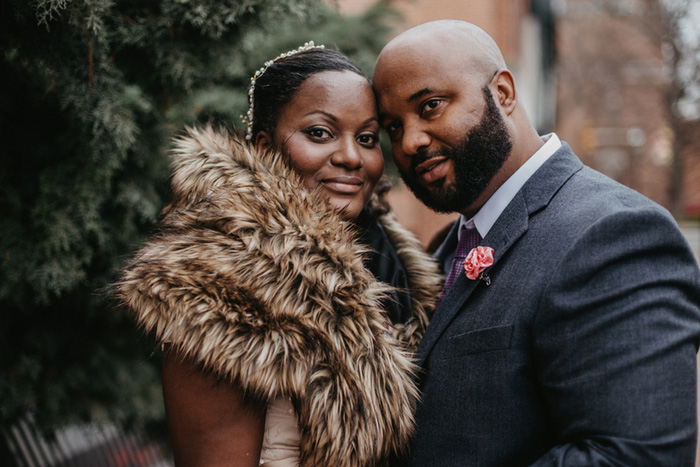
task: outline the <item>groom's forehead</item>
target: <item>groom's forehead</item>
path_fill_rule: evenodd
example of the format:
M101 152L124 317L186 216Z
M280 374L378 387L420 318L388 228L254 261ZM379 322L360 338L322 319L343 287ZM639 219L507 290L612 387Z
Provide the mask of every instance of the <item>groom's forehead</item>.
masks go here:
M443 68L440 58L426 54L403 50L392 51L376 64L374 78L374 87L378 94L390 92L395 93L399 92L407 98L428 85L435 77L436 72Z
M471 78L468 73L463 73L455 67L451 67L449 63L438 66L438 62L434 62L435 66L430 63L413 63L398 61L387 66L376 74L373 86L380 104L386 104L389 100L395 105L409 105L433 94L439 94L452 95L468 88L471 92L472 85L476 81Z

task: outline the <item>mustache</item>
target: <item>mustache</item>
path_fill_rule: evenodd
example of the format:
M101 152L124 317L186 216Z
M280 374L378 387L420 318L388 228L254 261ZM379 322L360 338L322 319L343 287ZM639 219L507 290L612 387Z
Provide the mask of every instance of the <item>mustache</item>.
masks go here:
M429 151L423 148L419 148L415 154L411 158L411 170L415 173L417 166L424 162L436 157L442 157L451 158L452 156L451 151L445 150L439 150Z

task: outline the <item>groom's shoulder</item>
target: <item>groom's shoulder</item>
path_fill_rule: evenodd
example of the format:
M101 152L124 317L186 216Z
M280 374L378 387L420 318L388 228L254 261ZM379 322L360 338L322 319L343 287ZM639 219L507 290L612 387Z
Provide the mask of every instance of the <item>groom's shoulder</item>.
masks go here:
M637 222L641 219L653 219L655 223L660 223L677 229L675 221L666 208L639 192L584 164L579 165L570 172L570 176L564 181L550 200L541 217L545 225L554 223L563 227L568 224L573 230L580 230L581 225L592 225L604 220L608 222ZM564 157L576 157L572 152Z
M575 201L574 205L597 207L605 211L619 209L625 210L637 208L667 211L662 206L648 197L584 163L580 169L573 174L561 188L559 195L570 197Z

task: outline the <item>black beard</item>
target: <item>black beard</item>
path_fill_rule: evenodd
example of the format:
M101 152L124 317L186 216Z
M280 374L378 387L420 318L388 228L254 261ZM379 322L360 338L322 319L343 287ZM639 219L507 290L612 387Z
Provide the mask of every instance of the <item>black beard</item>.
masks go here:
M412 160L410 173L401 173L403 180L412 192L427 206L435 211L444 213L461 212L474 203L483 192L509 156L512 148L512 142L502 117L488 87L482 89L486 103L486 111L478 125L472 128L454 148L430 152L420 149ZM420 184L416 176L415 167L435 156L443 156L453 160L455 182L447 186L443 178L441 186L431 190Z

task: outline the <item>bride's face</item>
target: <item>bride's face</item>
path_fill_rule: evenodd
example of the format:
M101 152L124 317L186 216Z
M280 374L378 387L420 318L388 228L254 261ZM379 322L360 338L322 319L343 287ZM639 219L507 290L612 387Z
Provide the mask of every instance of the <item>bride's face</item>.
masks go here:
M384 170L384 162L378 139L379 126L374 95L371 86L365 78L349 71L326 71L312 75L301 84L293 98L280 112L273 140L287 154L294 169L302 175L305 186L311 189L319 188L332 208L342 211L345 218L350 219L357 217L368 201Z

